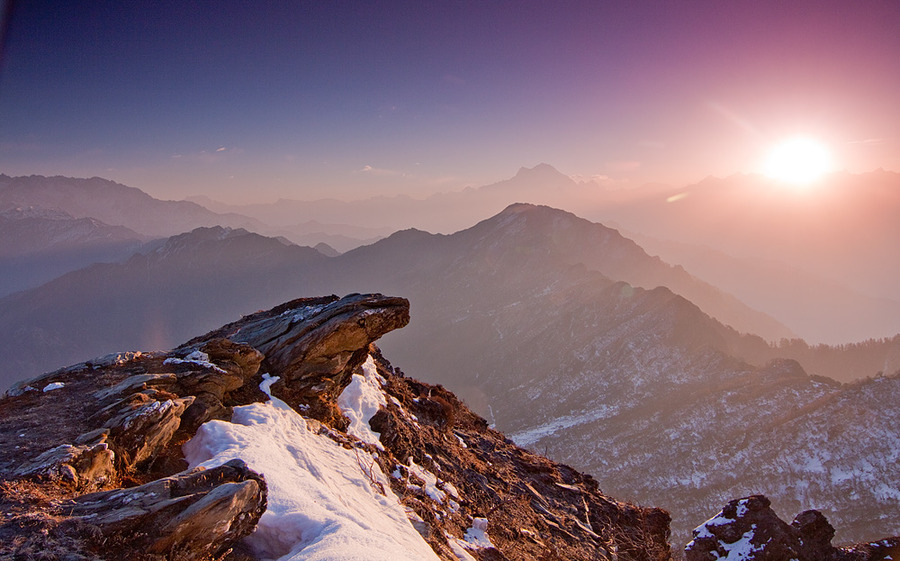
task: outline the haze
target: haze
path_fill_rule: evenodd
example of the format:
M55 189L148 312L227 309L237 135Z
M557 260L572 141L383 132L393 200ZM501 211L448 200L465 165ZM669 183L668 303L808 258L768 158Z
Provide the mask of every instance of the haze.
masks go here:
M336 2L304 4L277 2L260 7L238 2L69 2L6 2L0 90L0 174L106 178L142 190L159 199L193 200L218 213L237 213L266 224L232 223L309 246L325 241L342 252L407 227L448 234L467 228L517 202L547 204L622 230L646 249L774 318L810 342L843 343L900 332L896 219L900 209L899 97L900 5L895 2L507 2L450 4ZM173 235L184 230L139 231L134 222L114 222L149 236Z
M834 169L859 173L880 168L900 170L897 55L900 51L900 6L894 2L623 2L319 3L271 2L262 7L239 2L19 2L5 2L7 29L0 78L0 171L12 175L102 176L142 189L163 200L202 195L229 203L270 202L283 198L306 200L334 196L347 199L402 193L418 197L492 183L512 176L518 168L547 161L575 179L595 179L603 187L630 188L653 182L681 186L712 176L761 171L768 149L785 137L804 133L825 142L835 156Z

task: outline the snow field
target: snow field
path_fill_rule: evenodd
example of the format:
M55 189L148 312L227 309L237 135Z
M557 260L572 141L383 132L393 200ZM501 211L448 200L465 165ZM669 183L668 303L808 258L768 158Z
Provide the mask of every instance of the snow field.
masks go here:
M268 507L254 532L246 540L261 559L284 561L403 561L438 560L437 556L408 520L406 513L373 457L361 449L348 450L330 439L311 431L305 419L275 397L268 402L236 407L231 422L213 421L204 424L184 447L185 456L191 466L215 467L235 458L241 458L253 469L263 474L268 486ZM375 411L370 380L378 381L370 357L360 379L347 397L341 396L342 411L355 422L352 434L367 441L368 420ZM259 387L267 393L277 378L268 377Z

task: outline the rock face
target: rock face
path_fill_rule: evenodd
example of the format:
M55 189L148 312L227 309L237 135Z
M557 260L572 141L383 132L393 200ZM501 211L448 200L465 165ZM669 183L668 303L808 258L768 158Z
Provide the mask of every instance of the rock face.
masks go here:
M208 420L210 428L225 426L237 407L271 399L301 414L313 435L356 454L357 463L383 498L399 501L413 527L439 558L446 560L617 559L661 561L669 558L667 512L634 506L606 497L591 477L515 446L443 388L417 382L392 367L372 344L378 337L409 322L409 305L405 299L371 294L297 300L253 315L192 340L171 352L119 353L59 370L13 387L0 402L0 534L0 558L163 560L252 559L254 550L242 539L254 532L267 508L270 490L265 477L238 458L205 468L189 469L181 448ZM381 405L368 422L378 440L359 439L337 400L365 362L377 372ZM323 466L310 465L306 469L318 473ZM374 473L392 475L381 482Z
M730 501L717 515L694 530L693 539L685 548L685 561L712 561L718 559L739 559L743 561L862 561L890 559L900 553L900 537L843 548L832 547L831 543L835 530L823 515L815 510L808 510L799 514L790 525L780 519L771 508L769 499L761 494Z
M371 295L350 295L339 300L336 296L296 300L225 326L176 349L176 353L192 351L218 338L242 342L260 351L266 356L264 366L270 372L277 372L281 379L273 388L275 395L293 406L303 404L308 415L317 420L340 424L341 416L335 406L337 396L346 384L353 369L361 364L368 352L368 344L388 332L405 326L409 321L409 303L406 299Z

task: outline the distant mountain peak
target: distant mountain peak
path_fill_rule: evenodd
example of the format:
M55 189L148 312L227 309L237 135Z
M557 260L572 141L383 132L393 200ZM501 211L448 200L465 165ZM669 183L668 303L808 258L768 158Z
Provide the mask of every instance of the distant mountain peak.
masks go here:
M531 168L521 167L518 171L515 177L517 178L528 177L567 177L551 165L546 163L540 163Z

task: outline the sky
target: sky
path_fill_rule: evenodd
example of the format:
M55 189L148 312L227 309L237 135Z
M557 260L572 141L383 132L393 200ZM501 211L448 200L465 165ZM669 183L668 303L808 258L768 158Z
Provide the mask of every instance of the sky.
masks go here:
M685 185L707 177L759 171L768 148L784 137L804 133L827 143L837 168L859 173L879 168L900 170L900 3L895 0L742 1L458 1L454 2L278 1L78 1L3 0L6 30L0 65L0 173L107 177L170 200L198 194L235 204L333 196L347 199L399 194L420 196L497 182L544 161L573 176L628 187L650 182Z

